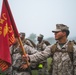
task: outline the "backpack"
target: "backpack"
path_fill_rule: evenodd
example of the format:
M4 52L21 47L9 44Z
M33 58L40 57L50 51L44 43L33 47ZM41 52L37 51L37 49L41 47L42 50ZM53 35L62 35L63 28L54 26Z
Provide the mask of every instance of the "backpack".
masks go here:
M74 44L70 41L69 40L68 45L66 53L67 51L70 58L72 63L73 63L73 46ZM57 47L57 43L55 43L51 48L52 55L50 56L53 58L54 53L58 51ZM53 61L52 59L50 66L49 73L53 74L52 73L52 68L53 70L52 64L53 66Z
M28 40L29 40L33 46L35 48L36 48L36 44L31 40L27 38L25 39ZM30 45L28 43L25 44Z
M43 40L43 41L47 46L50 45L50 42L46 40Z

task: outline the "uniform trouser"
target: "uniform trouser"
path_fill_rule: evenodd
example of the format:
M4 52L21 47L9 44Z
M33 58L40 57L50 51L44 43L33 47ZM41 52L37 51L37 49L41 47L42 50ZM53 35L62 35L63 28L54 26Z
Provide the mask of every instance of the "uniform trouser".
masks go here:
M38 75L49 75L48 70L47 62L46 62L43 67L42 69L38 69Z

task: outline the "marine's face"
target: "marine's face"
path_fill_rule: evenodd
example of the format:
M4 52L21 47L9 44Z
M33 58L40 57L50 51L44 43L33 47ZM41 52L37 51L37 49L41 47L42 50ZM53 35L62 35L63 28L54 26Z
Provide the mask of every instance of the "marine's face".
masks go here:
M25 36L21 35L23 36L20 36L21 40L24 40Z
M37 40L40 41L43 39L40 37L38 37Z
M60 31L58 32L54 32L55 38L55 40L59 40L63 38L65 36L65 32Z

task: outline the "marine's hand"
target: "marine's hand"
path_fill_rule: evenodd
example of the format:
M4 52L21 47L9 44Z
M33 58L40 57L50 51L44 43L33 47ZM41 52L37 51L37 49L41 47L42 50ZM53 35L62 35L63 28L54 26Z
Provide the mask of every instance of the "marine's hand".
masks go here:
M28 68L29 66L26 64L22 64L20 67L20 69L24 69L23 70Z
M27 53L26 55L23 55L22 58L24 62L25 60L26 64L23 64L19 67L22 69L27 69L30 65L29 61L29 57Z
M23 54L22 58L25 62L26 60L29 61L30 59L28 54L24 55Z

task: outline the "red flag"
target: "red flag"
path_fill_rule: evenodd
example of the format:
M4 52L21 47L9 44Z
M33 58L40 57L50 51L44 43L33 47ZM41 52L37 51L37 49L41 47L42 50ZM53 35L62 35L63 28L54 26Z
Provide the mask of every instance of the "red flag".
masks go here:
M3 71L4 71L10 66L11 62L10 50L9 49L10 45L12 45L15 41L15 36L19 37L19 35L14 21L10 8L7 0L3 0L2 9L0 21L0 67L2 70Z

